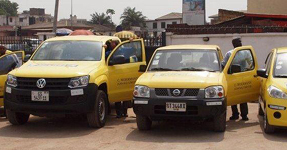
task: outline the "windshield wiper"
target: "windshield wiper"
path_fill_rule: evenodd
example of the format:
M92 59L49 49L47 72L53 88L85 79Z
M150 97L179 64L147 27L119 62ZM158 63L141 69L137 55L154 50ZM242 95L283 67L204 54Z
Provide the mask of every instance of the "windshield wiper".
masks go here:
M213 72L217 72L214 70L208 70L204 69L192 68L184 68L180 70L183 71L204 71Z
M167 68L152 68L151 71L177 71L179 70L175 70Z
M287 78L287 75L276 75L275 77L283 78Z

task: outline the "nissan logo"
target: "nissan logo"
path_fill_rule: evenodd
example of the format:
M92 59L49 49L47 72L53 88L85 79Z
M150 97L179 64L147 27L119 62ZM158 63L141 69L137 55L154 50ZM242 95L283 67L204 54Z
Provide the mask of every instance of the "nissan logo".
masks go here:
M176 90L172 90L174 91L172 92L174 96L180 96L181 92L179 89L174 89Z
M46 80L44 79L39 79L36 83L37 87L41 89L43 89L46 85Z

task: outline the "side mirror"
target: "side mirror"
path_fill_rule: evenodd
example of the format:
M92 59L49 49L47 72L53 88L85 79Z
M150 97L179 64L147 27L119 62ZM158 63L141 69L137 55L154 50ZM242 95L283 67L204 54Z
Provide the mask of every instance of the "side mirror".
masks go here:
M257 70L257 75L263 78L268 78L267 73L268 72L264 69L261 69Z
M122 55L118 55L113 57L112 57L109 62L110 67L111 66L119 64L125 64L126 62L126 60L124 56Z
M232 65L230 69L230 72L228 73L232 74L241 72L241 66L239 65Z
M140 65L139 70L139 72L145 72L147 68L147 65Z
M31 57L30 53L29 55L28 53L24 58L24 62L27 62Z

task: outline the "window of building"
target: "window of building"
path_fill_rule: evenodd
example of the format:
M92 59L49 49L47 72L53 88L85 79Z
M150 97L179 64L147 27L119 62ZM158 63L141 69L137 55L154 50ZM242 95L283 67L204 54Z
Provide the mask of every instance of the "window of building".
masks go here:
M172 22L173 25L177 24L177 22Z
M10 22L13 22L13 18L10 18Z
M23 22L24 18L19 18L19 22Z
M161 28L166 28L166 23L165 22L161 22Z
M157 29L157 23L153 23L153 29Z

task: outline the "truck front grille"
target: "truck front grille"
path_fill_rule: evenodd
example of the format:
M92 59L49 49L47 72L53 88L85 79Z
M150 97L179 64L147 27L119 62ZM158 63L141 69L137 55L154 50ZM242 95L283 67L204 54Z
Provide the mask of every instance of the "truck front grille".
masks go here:
M156 88L155 91L156 96L166 96L181 97L181 96L188 97L197 97L199 93L200 89L177 89L179 90L181 94L179 96L175 96L173 93L173 91L176 89L170 89Z
M61 78L45 78L46 82L46 86L42 89L40 90L57 90L68 89L68 85L70 81L70 78L65 78L59 79ZM17 88L24 89L40 89L36 86L36 82L41 78L17 78L18 85Z

